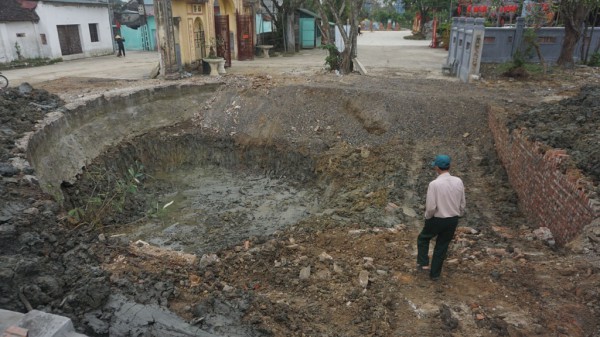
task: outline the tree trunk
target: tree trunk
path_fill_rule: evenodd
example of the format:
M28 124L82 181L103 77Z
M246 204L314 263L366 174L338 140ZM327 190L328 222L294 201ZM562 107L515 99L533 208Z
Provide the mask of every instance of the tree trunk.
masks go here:
M348 74L351 73L352 69L351 50L350 48L346 48L341 52L340 57L341 61L340 66L340 72L344 74Z
M322 45L330 43L331 38L330 40L329 34L330 35L329 25L329 21L325 13L323 12L322 7L319 7L320 10L321 22L320 28L322 36L321 43Z
M294 13L287 13L286 20L286 50L289 52L294 53L296 52L295 47L295 40L294 21L295 17Z
M566 2L562 10L564 15L565 27L565 36L559 57L557 61L557 64L568 69L574 67L574 60L573 56L577 42L578 42L582 35L582 25L588 11L583 1L579 0L578 1Z
M560 56L557 61L557 64L566 68L570 68L574 67L574 60L573 56L576 45L581 35L581 32L573 27L569 24L565 24L565 36L561 50Z
M599 12L599 8L596 8L593 15L594 21L592 22L590 34L589 43L588 43L585 51L584 62L588 63L589 53L594 35L595 25L596 19L598 16ZM586 34L587 36L587 31Z

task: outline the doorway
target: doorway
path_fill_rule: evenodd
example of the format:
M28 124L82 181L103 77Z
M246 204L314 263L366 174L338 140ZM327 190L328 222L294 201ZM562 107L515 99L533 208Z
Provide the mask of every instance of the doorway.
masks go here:
M63 56L82 53L82 48L79 31L79 25L57 25L57 28L61 52Z

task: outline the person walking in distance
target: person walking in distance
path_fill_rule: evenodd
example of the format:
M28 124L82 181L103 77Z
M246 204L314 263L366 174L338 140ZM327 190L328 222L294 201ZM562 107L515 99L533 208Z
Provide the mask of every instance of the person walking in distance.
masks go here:
M432 280L438 280L440 276L443 263L446 257L449 245L453 237L458 224L459 218L463 216L465 212L466 203L463 183L460 178L450 175L449 171L450 167L451 159L448 155L437 155L431 165L437 173L437 178L429 183L426 200L425 219L425 224L417 239L418 254L417 257L417 269L425 271L429 271L429 275ZM429 263L429 246L430 240L437 236L430 267Z
M117 57L121 57L121 56L125 57L125 50L124 45L125 39L123 39L120 35L116 35L115 38L115 40L118 46L118 53Z

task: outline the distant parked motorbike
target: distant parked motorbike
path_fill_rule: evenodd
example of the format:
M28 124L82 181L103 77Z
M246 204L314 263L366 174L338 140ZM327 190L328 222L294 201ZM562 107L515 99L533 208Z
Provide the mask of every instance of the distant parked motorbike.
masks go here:
M0 71L0 89L2 89L8 87L9 82L8 80L5 76L4 77Z

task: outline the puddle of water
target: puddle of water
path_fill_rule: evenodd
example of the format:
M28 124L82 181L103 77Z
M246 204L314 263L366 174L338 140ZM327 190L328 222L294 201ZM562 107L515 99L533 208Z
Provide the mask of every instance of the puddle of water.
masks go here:
M124 232L130 240L142 240L161 247L200 255L213 252L228 246L238 244L251 237L271 234L277 230L296 223L303 218L319 211L319 191L313 187L302 186L289 180L270 178L263 175L227 170L220 167L210 167L202 166L162 174L153 177L161 192L148 197L155 205L156 217L152 217L143 224L119 229L120 234Z

